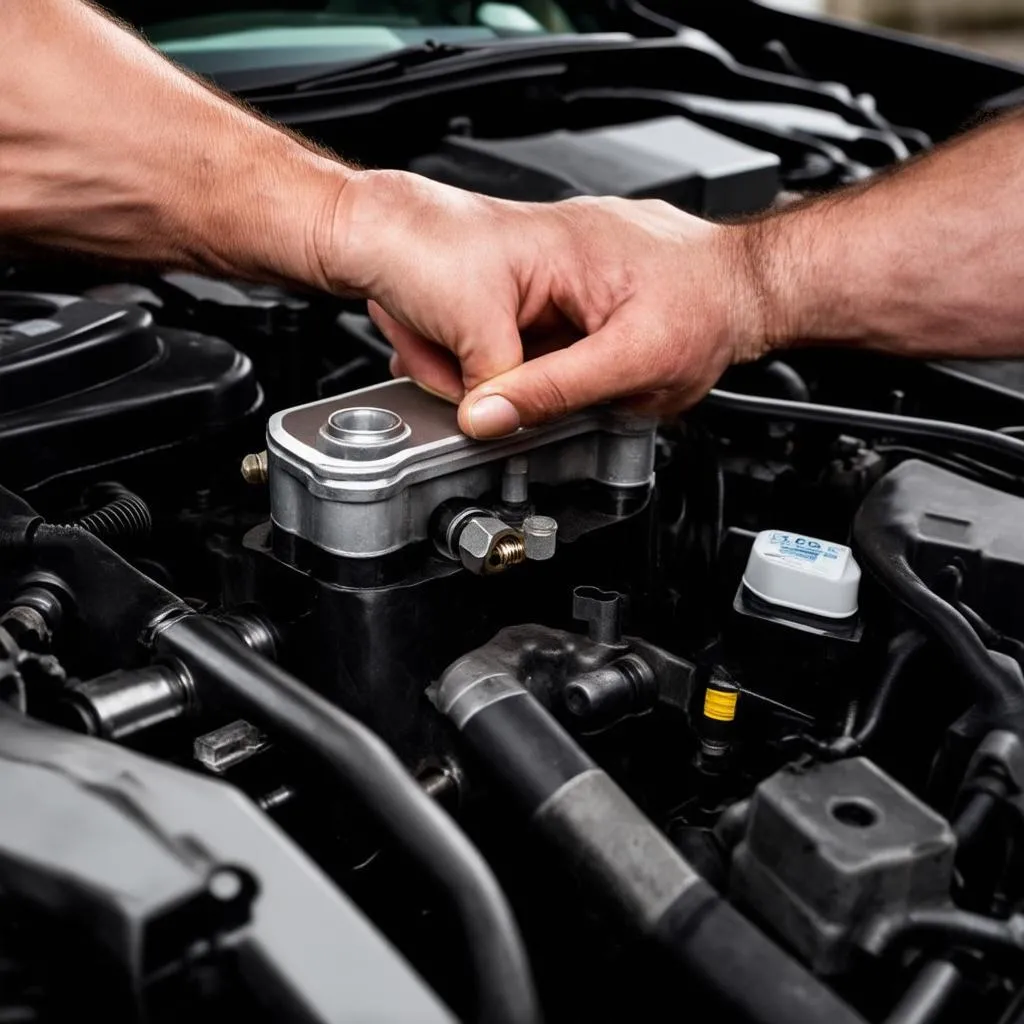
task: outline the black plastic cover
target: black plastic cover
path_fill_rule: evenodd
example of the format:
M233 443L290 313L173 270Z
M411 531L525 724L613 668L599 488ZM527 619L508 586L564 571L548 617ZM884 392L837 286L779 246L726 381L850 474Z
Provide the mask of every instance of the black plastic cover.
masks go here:
M935 587L939 573L946 565L960 563L965 583L960 597L999 630L1015 637L1024 637L1024 609L1018 596L1024 591L1024 498L1001 492L921 461L913 460L903 463L874 486L860 510L905 537L908 562L929 586Z
M631 198L659 198L706 217L723 217L756 212L770 206L780 188L779 156L758 150L675 115L628 124L578 131L559 131L514 139L488 139L448 136L440 150L412 161L411 169L438 180L508 199L543 201L582 195L613 195Z
M159 328L142 307L79 299L69 296L0 292L0 473L5 484L21 489L86 464L108 464L143 452L178 444L231 424L259 408L262 396L250 360L222 340L189 332Z

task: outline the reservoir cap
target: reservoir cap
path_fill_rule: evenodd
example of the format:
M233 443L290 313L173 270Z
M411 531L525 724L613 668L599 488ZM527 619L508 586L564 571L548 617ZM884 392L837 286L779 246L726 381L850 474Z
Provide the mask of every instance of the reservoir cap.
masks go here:
M830 619L845 619L857 614L861 571L848 546L781 530L768 530L759 533L755 539L743 577L743 585L751 594L770 605Z

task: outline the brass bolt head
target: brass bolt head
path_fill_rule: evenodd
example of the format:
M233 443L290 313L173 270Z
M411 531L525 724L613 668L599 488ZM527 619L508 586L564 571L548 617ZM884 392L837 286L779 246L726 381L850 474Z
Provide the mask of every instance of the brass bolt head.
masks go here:
M268 464L267 451L246 455L241 464L241 474L246 483L253 485L265 485L268 480Z

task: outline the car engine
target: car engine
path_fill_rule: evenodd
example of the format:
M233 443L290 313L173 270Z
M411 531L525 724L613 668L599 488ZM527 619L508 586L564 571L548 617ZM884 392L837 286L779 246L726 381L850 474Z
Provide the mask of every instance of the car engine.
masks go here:
M247 1020L438 1022L733 1020L770 1024L1024 1020L1024 362L909 362L861 353L799 349L730 371L706 400L676 422L658 423L609 405L486 443L461 435L453 406L387 371L390 349L358 303L185 273L146 273L29 254L3 264L0 298L0 718L0 1020L73 1020L85 1005L108 1021ZM670 42L611 43L637 84L601 84L599 46L535 131L528 97L503 134L482 121L479 82L445 90L400 154L393 146L374 159L510 198L552 199L586 192L657 196L709 217L742 216L865 178L929 148L943 133L936 122L897 127L864 95L801 70L778 38L730 65L745 89L712 70L720 43L695 28ZM684 46L705 77L702 88L674 91L654 49ZM990 67L974 107L1011 88L1015 73ZM361 110L336 108L322 123L358 140ZM253 101L284 117L288 100L263 92Z

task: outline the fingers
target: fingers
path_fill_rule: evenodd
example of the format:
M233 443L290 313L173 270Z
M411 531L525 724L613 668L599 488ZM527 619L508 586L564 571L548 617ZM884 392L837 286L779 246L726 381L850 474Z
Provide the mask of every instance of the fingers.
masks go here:
M658 345L642 344L641 331L622 316L611 320L596 333L562 350L547 353L493 379L472 391L461 402L459 416L460 427L469 435L480 439L502 436L522 426L529 426L608 400L650 389L660 383L657 362Z
M375 302L369 302L368 307L371 318L395 349L395 355L391 362L391 370L394 376L410 375L421 387L447 400L458 403L465 393L458 362L453 355L444 349L428 341L394 318Z

